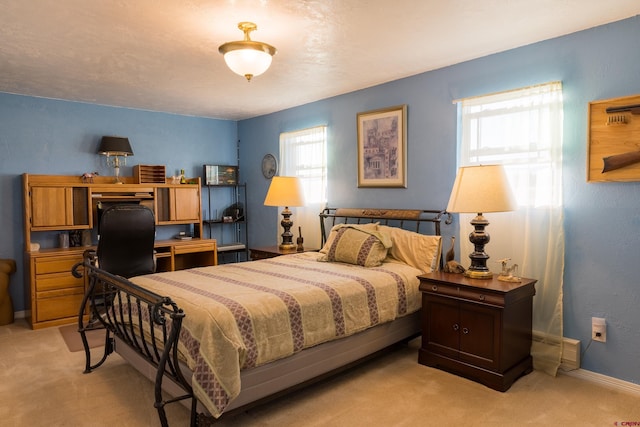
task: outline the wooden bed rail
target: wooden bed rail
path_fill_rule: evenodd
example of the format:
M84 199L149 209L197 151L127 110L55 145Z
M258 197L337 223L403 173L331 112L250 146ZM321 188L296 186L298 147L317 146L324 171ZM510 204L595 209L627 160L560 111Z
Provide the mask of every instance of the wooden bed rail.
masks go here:
M84 276L87 287L80 309L78 320L78 329L84 346L86 361L84 373L89 373L101 365L114 350L114 336L118 338L156 368L155 389L155 405L162 426L168 426L164 405L191 398L191 425L195 427L197 416L196 409L197 401L194 397L191 385L182 373L178 356L178 341L184 316L183 312L169 297L163 297L138 286L123 277L111 274L95 266L95 251L85 251L84 263L75 265L72 272L77 277ZM86 335L87 332L96 329L105 329L105 347L101 359L95 364L91 364L91 352ZM169 400L162 400L162 382L165 376L169 378L183 390L185 394Z

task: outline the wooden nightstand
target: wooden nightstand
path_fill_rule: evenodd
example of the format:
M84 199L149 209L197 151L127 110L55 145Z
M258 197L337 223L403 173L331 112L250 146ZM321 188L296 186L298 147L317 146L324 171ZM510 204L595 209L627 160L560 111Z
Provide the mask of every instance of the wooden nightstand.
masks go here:
M257 260L277 257L282 255L300 253L295 248L292 250L283 250L277 246L260 247L254 248L250 248L250 257L252 261ZM303 252L310 252L317 251L317 249L311 249L305 248Z
M532 359L530 354L532 330L532 301L535 291L536 280L523 278L520 283L499 282L496 275L493 279L469 279L460 274L436 272L419 276L422 295L422 342L418 360L420 364L439 368L471 379L499 391L506 391L517 378L532 371Z

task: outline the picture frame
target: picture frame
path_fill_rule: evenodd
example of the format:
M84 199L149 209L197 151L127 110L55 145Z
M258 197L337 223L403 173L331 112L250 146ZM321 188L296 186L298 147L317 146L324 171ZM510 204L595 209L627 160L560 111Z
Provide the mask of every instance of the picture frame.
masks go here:
M204 173L204 185L238 185L238 167L231 165L203 165Z
M407 105L399 105L398 106L358 113L357 120L358 168L358 187L388 187L407 188Z
M640 122L636 118L640 110L640 95L632 95L617 98L592 101L588 103L588 117L589 121L587 161L587 182L591 183L608 182L640 182L640 145L637 141L640 134Z

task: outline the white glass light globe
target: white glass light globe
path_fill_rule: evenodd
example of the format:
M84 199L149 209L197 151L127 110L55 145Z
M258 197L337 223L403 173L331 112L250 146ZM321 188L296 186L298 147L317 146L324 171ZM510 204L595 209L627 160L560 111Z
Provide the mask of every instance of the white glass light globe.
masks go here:
M257 76L262 74L270 67L272 60L272 56L266 52L260 50L248 49L238 49L227 52L224 56L225 61L230 69L237 74L244 76Z

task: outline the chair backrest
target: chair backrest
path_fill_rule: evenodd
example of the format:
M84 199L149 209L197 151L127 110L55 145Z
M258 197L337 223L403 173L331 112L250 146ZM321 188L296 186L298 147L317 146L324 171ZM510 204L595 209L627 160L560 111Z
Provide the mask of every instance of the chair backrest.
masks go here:
M108 272L128 278L138 275L153 273L155 269L154 251L155 231L155 224L153 211L145 206L130 204L119 204L108 207L101 215L99 228L100 232L97 253L99 267Z

